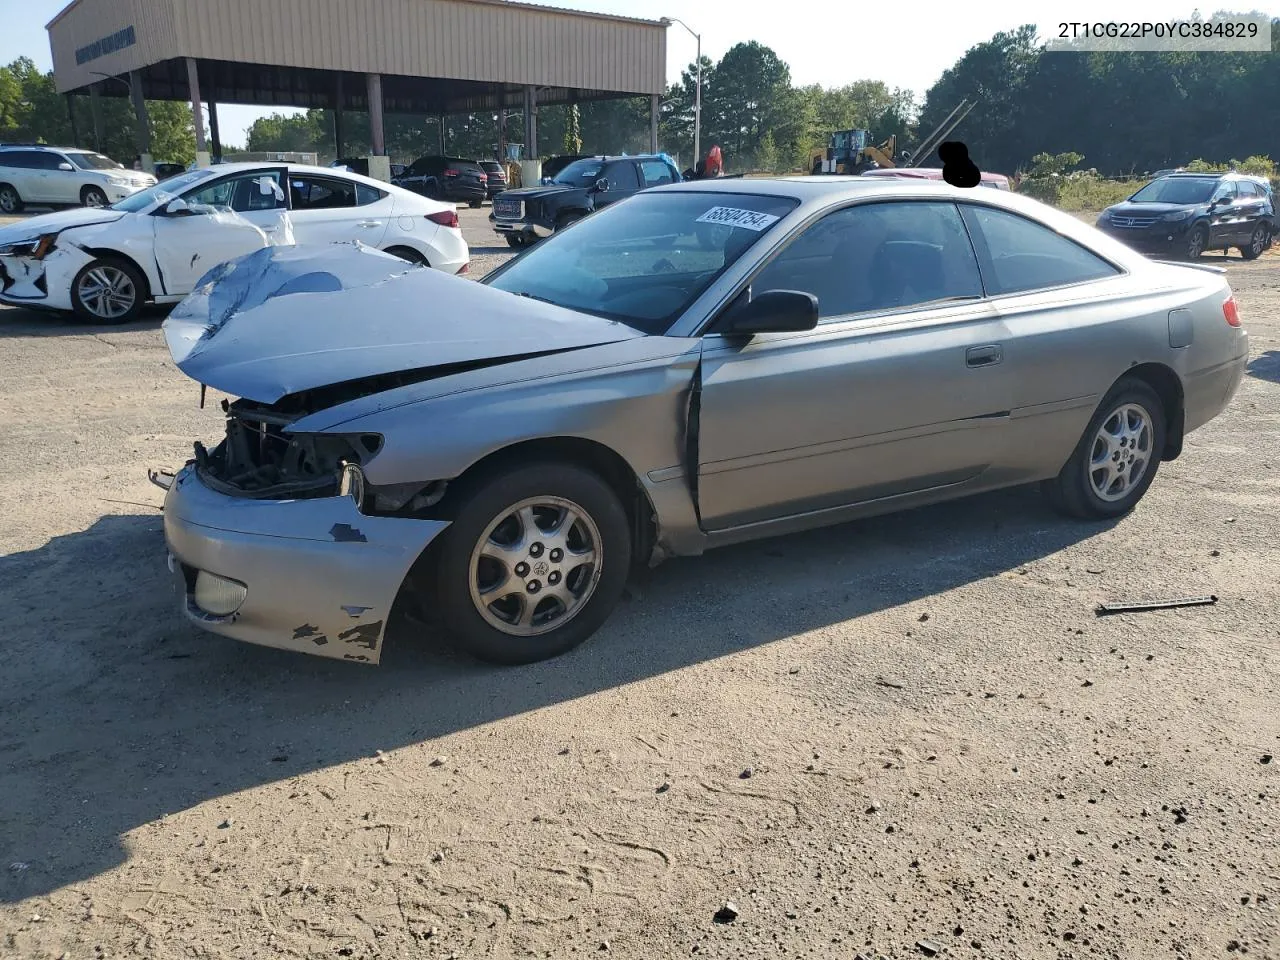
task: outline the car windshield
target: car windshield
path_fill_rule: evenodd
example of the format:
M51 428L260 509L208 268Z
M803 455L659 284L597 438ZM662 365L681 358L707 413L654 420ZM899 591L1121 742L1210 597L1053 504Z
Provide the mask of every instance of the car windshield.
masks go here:
M1219 181L1213 178L1166 177L1156 180L1142 188L1130 197L1130 202L1143 203L1197 204L1208 201Z
M110 209L127 212L139 212L159 202L165 202L177 196L190 187L211 176L216 175L218 171L207 168L202 168L169 178L150 188L136 193L112 205Z
M795 198L733 193L657 192L646 192L604 208L528 250L483 282L498 289L621 322L652 335L664 334L674 320L730 266L799 204Z
M599 178L604 168L604 161L596 159L585 159L572 162L554 176L553 182L573 186L584 186L592 184Z
M89 170L114 169L123 169L121 164L101 154L88 152L84 153L69 152L67 155L73 164L82 169Z

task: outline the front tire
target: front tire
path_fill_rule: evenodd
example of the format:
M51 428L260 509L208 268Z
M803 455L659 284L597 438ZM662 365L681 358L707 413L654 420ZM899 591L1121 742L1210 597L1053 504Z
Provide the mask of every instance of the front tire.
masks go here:
M514 249L521 249L528 245L523 236L518 234L506 234L506 240L509 246Z
M0 214L7 215L15 215L21 212L24 205L15 188L9 185L0 185Z
M1247 260L1257 259L1269 246L1269 231L1265 224L1258 224L1251 235L1249 242L1240 249L1242 257Z
M1208 242L1208 230L1202 225L1194 228L1188 238L1184 253L1187 260L1198 261L1206 249Z
M128 261L112 258L101 258L91 262L79 271L72 282L71 299L76 316L84 322L99 324L121 324L135 320L146 301L146 280L138 269Z
M81 202L84 207L106 207L108 204L108 199L104 191L97 187L89 186L83 189L81 193Z
M1129 513L1151 485L1157 472L1166 438L1166 414L1160 397L1146 382L1132 378L1122 378L1103 400L1070 458L1056 479L1045 482L1045 492L1056 509L1069 516L1084 519L1110 519Z
M525 664L556 657L580 645L603 624L621 597L630 569L632 548L629 518L615 491L595 473L576 466L542 461L490 476L468 492L442 542L436 570L435 591L442 622L461 650L479 659L505 665Z

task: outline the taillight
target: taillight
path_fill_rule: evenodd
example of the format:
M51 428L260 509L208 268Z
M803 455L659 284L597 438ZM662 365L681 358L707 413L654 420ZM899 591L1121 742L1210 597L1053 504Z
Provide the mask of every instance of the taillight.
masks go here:
M459 174L456 169L446 169L444 172L444 176L449 177L457 177Z
M1223 303L1223 309L1224 317L1228 325L1232 327L1241 327L1241 322L1237 302L1232 294Z
M463 264L461 268L458 271L458 275L469 274L469 262Z
M483 173L482 173L480 174L479 175L479 180L483 182L487 181L487 175Z
M427 219L439 225L450 228L459 229L459 220L456 211L451 209L432 214L425 215Z

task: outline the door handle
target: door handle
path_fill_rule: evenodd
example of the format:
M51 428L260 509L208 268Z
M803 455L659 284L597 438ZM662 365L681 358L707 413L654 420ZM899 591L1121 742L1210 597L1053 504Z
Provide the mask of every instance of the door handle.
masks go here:
M358 223L358 227L363 228L375 228L383 225L382 221L376 220L366 220Z
M985 345L968 348L966 352L966 365L971 368L990 366L1002 362L1002 347L998 345Z

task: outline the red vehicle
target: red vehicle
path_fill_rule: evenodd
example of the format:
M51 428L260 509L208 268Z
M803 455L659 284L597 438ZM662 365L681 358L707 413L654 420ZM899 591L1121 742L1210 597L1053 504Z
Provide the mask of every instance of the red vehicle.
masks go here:
M942 180L942 168L875 168L863 172L861 176L871 176L934 180ZM1000 174L983 172L981 176L981 186L1009 191L1011 189L1008 177Z

